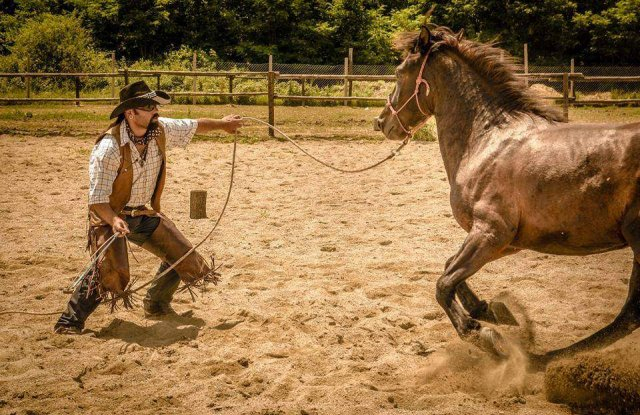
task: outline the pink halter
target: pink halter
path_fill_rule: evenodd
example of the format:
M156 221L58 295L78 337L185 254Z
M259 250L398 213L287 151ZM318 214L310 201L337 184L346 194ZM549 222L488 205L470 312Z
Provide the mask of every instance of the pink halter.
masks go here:
M426 79L423 78L423 73L430 50L426 54L422 63L419 74L416 79L416 84L414 92L400 108L396 110L391 103L390 99L388 96L386 105L390 110L393 116L395 116L403 131L407 134L407 138L412 137L428 120L431 114L424 111L421 107L419 98L420 88L423 83L425 86L425 97L429 95L430 91L430 87ZM415 96L417 106L421 113L427 117L415 127L408 129L404 126L398 115Z

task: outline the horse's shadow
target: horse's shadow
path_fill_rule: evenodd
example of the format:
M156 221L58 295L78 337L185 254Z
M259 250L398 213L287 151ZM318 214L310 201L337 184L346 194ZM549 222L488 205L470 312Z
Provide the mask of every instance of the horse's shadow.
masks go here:
M153 348L167 346L182 341L187 341L196 339L200 331L205 325L205 321L199 318L180 316L171 316L155 322L151 325L147 326L141 326L135 323L117 318L112 321L109 325L96 333L96 337L105 340L114 339L118 339L130 344L136 344L143 347Z

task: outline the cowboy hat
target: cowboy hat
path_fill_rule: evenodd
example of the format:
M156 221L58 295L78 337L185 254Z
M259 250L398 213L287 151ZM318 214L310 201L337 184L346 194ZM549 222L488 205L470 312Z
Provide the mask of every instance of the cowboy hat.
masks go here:
M172 98L164 91L152 91L144 81L138 81L128 85L121 89L120 94L120 103L111 113L110 119L116 118L118 116L128 109L138 108L147 105L168 104Z

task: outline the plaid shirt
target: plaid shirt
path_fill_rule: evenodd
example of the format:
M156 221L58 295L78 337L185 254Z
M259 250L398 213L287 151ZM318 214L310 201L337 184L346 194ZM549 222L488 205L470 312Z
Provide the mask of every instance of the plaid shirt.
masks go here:
M89 170L90 183L88 204L108 203L112 188L121 160L121 155L116 139L111 135L106 135L99 143L95 145L90 157ZM139 206L147 204L151 200L162 165L162 155L155 140L149 142L145 161L141 160L140 154L130 138L123 122L120 126L121 145L130 145L133 166L133 183L128 206ZM165 132L167 149L178 147L184 148L194 136L197 128L197 120L189 119L173 119L160 117L159 122L164 128Z

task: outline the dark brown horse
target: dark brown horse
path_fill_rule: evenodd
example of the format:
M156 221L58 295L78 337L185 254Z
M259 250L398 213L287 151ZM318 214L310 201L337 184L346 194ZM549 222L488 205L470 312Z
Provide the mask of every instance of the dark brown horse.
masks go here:
M531 95L514 74L514 66L509 59L503 62L499 48L467 40L447 28L433 26L414 33L405 33L397 39L396 46L406 54L406 59L397 69L397 85L375 125L389 139L406 139L432 114L436 119L439 144L451 189L450 200L455 220L469 233L459 251L447 261L444 273L437 283L437 300L444 309L461 338L499 356L507 354L506 343L496 329L481 326L480 321L502 324L515 324L513 316L502 303L480 301L465 281L489 262L525 249L560 255L587 255L628 247L633 251L634 261L627 299L620 313L612 323L594 334L568 347L532 357L535 364L543 365L554 358L610 344L640 327L640 124L563 124L559 113Z

